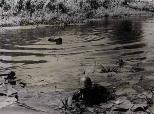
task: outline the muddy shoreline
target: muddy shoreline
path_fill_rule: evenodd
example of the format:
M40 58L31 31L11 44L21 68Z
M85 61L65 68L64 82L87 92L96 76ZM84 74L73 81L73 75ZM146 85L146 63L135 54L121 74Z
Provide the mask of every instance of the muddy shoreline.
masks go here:
M43 87L43 85L39 86L28 86L24 88L20 87L19 83L21 80L14 86L8 85L5 87L9 88L5 91L10 91L14 92L14 88L17 91L19 99L18 101L14 100L11 104L7 104L8 103L12 101L7 102L7 101L4 100L0 102L4 103L6 102L6 107L5 106L0 109L0 112L6 114L10 112L24 114L24 113L31 114L39 113L40 114L48 114L52 113L59 114L67 113L69 114L76 113L74 114L79 113L82 109L82 114L95 114L99 113L102 114L104 113L115 114L119 112L122 113L136 114L140 113L144 114L148 113L152 114L154 110L153 111L153 94L151 91L153 88L153 81L146 78L145 73L147 75L146 71L141 67L144 65L139 65L132 67L127 67L127 63L125 63L125 65L121 67L117 65L109 66L95 66L95 71L87 76L90 76L94 82L106 87L110 90L114 90L115 98L114 100L110 100L106 103L102 103L98 106L86 107L83 105L79 108L73 107L72 102L71 99L74 92L79 89L66 90L62 90L58 87L51 91L49 87L47 90L47 86ZM74 108L68 109L64 109L63 105L61 101L67 99L68 99L67 105L68 107L72 107ZM95 77L100 77L104 81L100 83L95 81ZM149 99L152 104L149 106L147 99ZM11 97L7 96L9 97L3 98L5 99L12 100ZM5 85L5 84L1 87L1 89L6 86ZM149 82L148 86L144 86ZM148 107L145 110L144 107ZM138 78L136 79L134 80L134 78ZM134 81L132 81L133 78ZM12 87L13 91L11 89Z

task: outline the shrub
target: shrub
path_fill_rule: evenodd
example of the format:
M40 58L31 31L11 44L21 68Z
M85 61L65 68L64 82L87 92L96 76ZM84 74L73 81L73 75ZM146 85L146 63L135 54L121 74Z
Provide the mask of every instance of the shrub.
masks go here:
M0 7L3 7L4 4L6 4L5 0L1 0L0 5Z
M92 9L98 9L100 6L99 2L97 1L99 0L90 0L90 5Z
M35 8L36 10L43 9L44 3L43 1L38 1L38 3L37 3Z
M58 4L58 10L62 13L67 13L68 11L67 7L61 2Z
M55 11L56 10L56 6L52 3L50 2L46 5L46 9L47 8L51 11Z
M106 73L113 72L118 73L118 69L119 70L116 66L106 66L106 67L102 65L101 66L101 73Z
M11 8L11 6L10 5L6 3L3 7L3 10L6 11L10 10Z
M18 11L17 10L18 14L24 7L23 0L19 0L16 5L17 6L15 6Z

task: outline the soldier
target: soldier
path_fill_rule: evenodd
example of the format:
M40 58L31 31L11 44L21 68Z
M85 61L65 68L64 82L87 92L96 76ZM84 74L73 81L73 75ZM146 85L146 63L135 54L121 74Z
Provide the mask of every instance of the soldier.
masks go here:
M72 98L73 101L78 102L82 101L85 105L95 105L99 104L103 102L104 103L108 101L111 97L111 95L107 88L104 87L98 84L93 84L90 78L88 77L86 77L82 79L83 85L85 87L81 88L78 92L75 92Z

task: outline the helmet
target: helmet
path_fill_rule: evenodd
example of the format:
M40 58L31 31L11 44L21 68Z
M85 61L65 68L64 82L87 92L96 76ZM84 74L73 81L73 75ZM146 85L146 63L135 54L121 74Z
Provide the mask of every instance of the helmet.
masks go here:
M92 82L90 78L88 77L85 77L81 78L81 87L86 88L92 87Z

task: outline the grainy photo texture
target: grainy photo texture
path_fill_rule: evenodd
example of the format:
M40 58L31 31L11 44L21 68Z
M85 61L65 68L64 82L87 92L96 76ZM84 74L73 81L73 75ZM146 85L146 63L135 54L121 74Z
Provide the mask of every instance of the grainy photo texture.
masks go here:
M0 114L154 114L154 0L0 0Z

